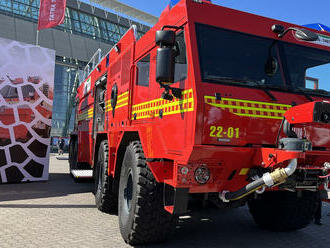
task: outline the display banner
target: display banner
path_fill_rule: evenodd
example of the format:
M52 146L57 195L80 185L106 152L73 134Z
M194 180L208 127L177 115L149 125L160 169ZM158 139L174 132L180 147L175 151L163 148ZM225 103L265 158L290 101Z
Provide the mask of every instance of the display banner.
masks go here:
M50 135L52 111L55 59L55 51L48 49L11 40L0 38L0 144L0 183L11 183L33 181L47 180L48 176L50 143Z
M40 0L40 5L38 23L38 30L55 27L56 26L63 23L65 16L66 0Z

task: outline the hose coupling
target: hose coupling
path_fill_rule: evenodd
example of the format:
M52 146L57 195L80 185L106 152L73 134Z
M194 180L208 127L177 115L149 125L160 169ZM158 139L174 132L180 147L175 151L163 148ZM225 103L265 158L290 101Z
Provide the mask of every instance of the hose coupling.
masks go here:
M297 159L292 159L291 161L290 159L289 165L285 168L279 168L270 173L265 173L262 178L267 186L270 187L276 184L279 184L285 182L289 176L293 174L296 169L297 165Z
M274 184L276 184L280 183L285 182L288 177L288 176L285 171L285 169L281 168L283 169L277 169L271 173L271 176L273 180Z

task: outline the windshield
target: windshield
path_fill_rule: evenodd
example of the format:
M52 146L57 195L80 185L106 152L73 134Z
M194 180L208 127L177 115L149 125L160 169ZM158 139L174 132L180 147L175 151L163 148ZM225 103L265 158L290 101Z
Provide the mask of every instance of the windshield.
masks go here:
M243 84L248 86L259 85L285 90L294 89L304 90L311 93L322 92L321 89L330 91L330 77L328 77L330 69L330 52L274 40L226 30L219 28L202 24L196 24L196 30L197 36L202 80L206 82Z

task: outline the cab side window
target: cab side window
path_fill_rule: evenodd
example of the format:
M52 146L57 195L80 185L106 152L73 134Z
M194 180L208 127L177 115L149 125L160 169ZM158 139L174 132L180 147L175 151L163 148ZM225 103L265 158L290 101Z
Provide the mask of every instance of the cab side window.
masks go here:
M148 54L148 55L139 60L137 63L138 72L138 76L137 85L142 86L149 87L149 80L150 62L150 54Z
M187 68L186 49L186 45L184 37L184 32L181 32L176 36L177 48L175 48L179 50L179 53L177 57L176 55L175 62L175 69L174 82L182 81L183 80L187 78Z

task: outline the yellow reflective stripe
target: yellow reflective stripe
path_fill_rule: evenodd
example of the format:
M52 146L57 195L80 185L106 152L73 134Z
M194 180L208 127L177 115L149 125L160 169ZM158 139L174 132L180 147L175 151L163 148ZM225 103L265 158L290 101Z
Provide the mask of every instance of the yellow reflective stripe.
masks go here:
M129 92L130 91L127 91L123 93L119 95L118 94L118 99L123 98L124 96L124 98L129 96L127 96Z
M121 102L128 101L128 97L120 99L117 100L117 104Z
M116 109L128 105L128 95L129 91L127 91L119 95L118 96L118 102L117 100L118 106L117 104ZM92 118L93 116L94 110L94 106L92 106L92 107L88 109L83 111L82 113L78 114L78 121L79 121ZM111 103L110 105L111 100L107 100L109 101L106 101L105 112L112 111ZM119 104L120 103L122 104Z
M179 106L180 108L180 106L185 104L189 105L189 103L192 103L194 102L192 97L191 99L175 101L175 102L162 105L156 106L157 107L152 107L137 111L133 111L136 113L138 113L148 111L156 110L160 109L164 109ZM166 111L169 112L180 112L180 110L172 110L170 111ZM192 109L193 109L193 104L192 105L192 107L190 108L187 105L186 109ZM165 112L164 113L165 115Z
M93 108L94 107L90 108L86 110L85 110L80 114L78 114L78 121L79 121L91 118L93 117Z
M235 115L244 116L253 117L262 118L277 119L283 119L283 117L271 116L260 115L248 114L242 114L234 113Z
M159 99L155 99L150 101L141 103L139 104L133 105L133 108L136 108L144 105L149 104L155 103L164 100L160 98Z
M182 105L183 103L183 101L175 101L176 102L169 103L162 105L158 104L160 105L153 107L145 108L138 110L134 111L134 113L140 113L142 112L156 110L161 109L169 107L173 107L181 104L179 103L181 102ZM157 102L161 102L163 100L159 98ZM136 105L133 106L136 107Z
M87 119L87 115L86 114L82 114L78 116L78 120L80 121L86 119Z
M161 107L166 105L167 104L172 104L177 102L184 101L188 99L188 96L186 96L190 93L192 93L192 89L188 89L190 90L185 90L182 92L183 98L184 99L180 100L177 99L173 101L163 100L165 99L159 98L155 99L150 101L144 102L134 105L133 106L133 110L135 107L135 109L139 107L144 105L153 104L155 103L164 101L165 103L164 105L158 106L156 107ZM190 98L193 99L193 96Z
M123 107L123 106L127 106L128 104L128 102L126 102L120 105L118 105L114 108L117 109ZM105 111L108 112L108 111L112 111L112 108L110 104L106 105Z
M160 98L145 102L134 105L132 109L132 119L136 119L136 120L149 118L159 115L159 111L163 109L163 116L182 113L185 112L189 112L194 110L194 106L193 89L182 91L183 99L175 99L174 101L170 101Z
M243 110L241 109L255 111L265 112L269 112L284 113L287 111L283 110L278 110L265 108L249 107L239 106L231 105L221 104L207 103L210 105L217 107L233 109L238 109Z
M263 102L229 98L223 98L217 101L215 97L211 96L205 96L204 99L206 104L224 109L229 111L229 112L239 116L255 117L260 118L278 119L282 119L284 114L291 106L291 105ZM261 113L257 115L257 111Z
M128 95L129 91L127 91L123 93L119 95L118 94L117 102L122 102L120 101L128 100ZM106 104L109 104L111 101L111 99L110 99L106 101Z
M183 99L179 100L181 99L176 99L173 101L163 100L165 99L159 98L149 101L134 105L133 108L135 108L145 105L151 104L151 105L156 103L159 102L165 101L163 102L165 103L161 106L165 106L167 104L172 104L177 102L181 102L187 100L188 98L188 93L192 93L192 89L188 89L190 90L186 90L182 92L183 96Z
M119 97L127 95L129 92L130 91L127 91L119 95Z
M271 103L267 102L254 101L239 99L225 98L221 98L221 101L232 101L236 102L249 103L260 104L272 106L279 106L291 108L293 106L284 104ZM212 96L206 96L203 98L208 99L212 99L216 100L216 98Z
M136 119L142 119L149 118L153 116L158 115L160 110L163 110L163 115L170 115L175 114L192 111L194 110L194 101L192 93L192 89L182 91L183 99L175 99L174 101L170 101L160 98L138 104L132 106L132 115L137 114ZM115 109L121 108L128 105L128 97L129 91L127 91L118 96L117 107L116 105ZM93 117L93 108L85 111L78 116L78 120L82 120ZM108 112L113 110L110 104L111 100L106 101L105 112ZM192 95L189 97L190 93Z
M120 108L124 106L127 106L128 104L128 102L124 103L120 105L118 105L114 108L116 109Z

